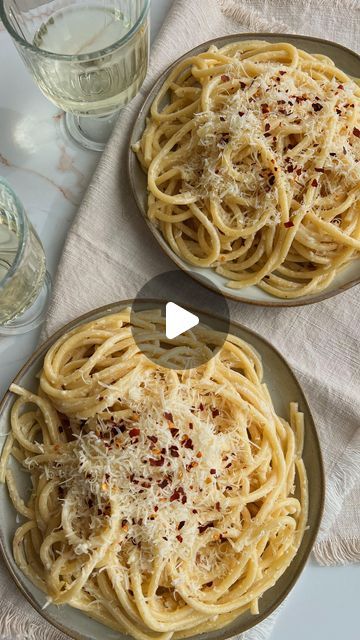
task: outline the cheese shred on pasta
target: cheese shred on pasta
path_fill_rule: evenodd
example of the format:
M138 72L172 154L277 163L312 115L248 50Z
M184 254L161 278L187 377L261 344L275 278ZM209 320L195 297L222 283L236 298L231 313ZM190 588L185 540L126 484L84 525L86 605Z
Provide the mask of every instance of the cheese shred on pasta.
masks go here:
M154 101L144 134L134 149L148 177L148 217L158 226L171 249L186 262L199 267L212 268L225 279L227 288L234 289L257 285L268 293L281 298L296 298L325 290L341 269L360 254L360 87L328 58L319 54L311 55L287 43L272 44L262 41L241 41L218 49L214 46L205 52L181 61L171 72Z
M21 571L56 604L69 604L108 626L140 640L188 637L205 630L220 628L249 608L255 615L261 608L261 595L275 584L290 564L300 546L307 519L307 478L302 458L303 416L295 403L290 405L290 422L277 416L263 378L261 361L249 344L230 334L221 350L205 366L181 372L181 354L187 352L187 339L182 335L175 342L179 372L154 364L139 351L130 331L130 309L117 313L80 326L59 339L46 354L37 395L12 384L11 391L18 396L11 411L11 432L2 454L0 474L23 521L14 536L14 557ZM132 315L132 321L144 336L153 360L169 349L163 318L155 310ZM24 502L17 488L13 456L30 474L33 488L29 502ZM219 333L199 327L193 333L200 343L216 343Z

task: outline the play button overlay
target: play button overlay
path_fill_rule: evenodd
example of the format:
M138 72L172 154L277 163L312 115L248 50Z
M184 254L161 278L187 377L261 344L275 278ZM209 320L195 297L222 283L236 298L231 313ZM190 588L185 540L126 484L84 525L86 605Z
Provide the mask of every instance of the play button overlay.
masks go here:
M225 297L218 291L214 289L214 284L203 277L203 285L179 270L162 273L152 278L141 288L132 304L131 317L131 328L134 339L140 351L155 364L174 370L192 369L206 364L218 353L227 338L230 323L228 303Z
M170 341L193 328L199 324L199 317L176 304L172 302L166 303L166 336Z

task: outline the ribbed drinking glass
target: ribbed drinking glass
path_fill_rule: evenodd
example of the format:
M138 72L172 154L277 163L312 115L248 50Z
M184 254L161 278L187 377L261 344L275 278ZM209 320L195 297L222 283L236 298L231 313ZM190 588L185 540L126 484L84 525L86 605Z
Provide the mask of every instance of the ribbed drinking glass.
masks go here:
M111 130L119 110L127 104L138 92L147 73L149 49L149 0L0 0L0 17L11 36L21 56L44 95L56 105L66 112L65 122L68 133L83 146L98 150L102 148Z

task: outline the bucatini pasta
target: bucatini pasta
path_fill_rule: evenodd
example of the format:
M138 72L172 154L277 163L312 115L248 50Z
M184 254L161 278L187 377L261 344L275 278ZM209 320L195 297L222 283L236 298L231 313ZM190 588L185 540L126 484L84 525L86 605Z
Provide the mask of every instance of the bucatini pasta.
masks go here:
M127 309L80 326L62 337L47 351L37 394L14 385L10 388L17 397L11 411L11 433L4 448L0 465L1 481L6 481L12 501L23 520L14 536L14 557L21 571L56 604L68 603L115 630L128 633L139 640L180 638L223 626L248 609L258 614L262 594L274 585L292 561L300 545L307 520L307 482L302 456L303 416L294 402L289 407L289 422L276 415L268 389L262 380L262 362L249 344L230 334L219 352L204 366L181 371L182 353L187 357L189 334L169 342L165 335L165 320L156 310L133 314ZM18 491L16 471L9 458L14 457L31 475L32 493L26 503ZM192 332L194 349L219 343L224 337L200 325ZM159 363L164 354L178 364L179 370L165 368ZM138 349L143 340L152 361ZM137 328L137 345L131 333L131 321Z
M148 193L148 216L160 229L170 248L186 262L197 267L215 269L230 290L256 285L278 298L296 298L325 290L336 274L354 258L360 258L360 87L324 55L307 53L289 44L245 40L209 50L181 61L171 72L154 101L144 134L134 148L147 175Z

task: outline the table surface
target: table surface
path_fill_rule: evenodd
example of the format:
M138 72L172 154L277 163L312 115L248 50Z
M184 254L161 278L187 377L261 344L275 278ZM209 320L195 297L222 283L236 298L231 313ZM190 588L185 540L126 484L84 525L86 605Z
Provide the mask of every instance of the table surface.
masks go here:
M63 133L61 125L62 114L37 89L25 68L10 39L0 23L0 126L0 175L8 179L24 204L29 216L38 232L45 248L50 273L55 276L65 237L84 192L99 159L99 154L81 149L69 141ZM310 560L277 619L271 640L302 640L306 637L322 640L336 640L343 637L347 640L358 640L360 633L357 625L360 585L360 566L332 567L320 567ZM26 335L14 338L0 337L0 398L5 391L11 380L33 351L38 340L39 329ZM152 4L152 38L156 35L173 0L154 0Z

